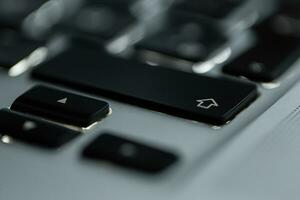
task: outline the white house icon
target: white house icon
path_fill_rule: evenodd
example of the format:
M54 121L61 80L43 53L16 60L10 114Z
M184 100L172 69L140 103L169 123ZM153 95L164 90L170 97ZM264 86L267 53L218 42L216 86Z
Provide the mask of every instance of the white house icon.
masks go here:
M220 106L218 104L214 99L210 98L208 99L203 99L197 100L197 107L205 109L210 109L212 107L216 107Z

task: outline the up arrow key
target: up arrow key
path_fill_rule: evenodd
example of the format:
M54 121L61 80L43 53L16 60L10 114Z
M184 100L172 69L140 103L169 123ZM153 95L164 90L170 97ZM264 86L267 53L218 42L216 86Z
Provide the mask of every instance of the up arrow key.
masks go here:
M24 113L28 113L33 115L42 117L53 121L75 126L80 127L87 127L94 123L99 121L107 115L110 111L109 105L105 102L100 100L76 94L61 90L50 88L43 86L36 86L17 98L11 106L11 110L18 111Z
M68 99L66 98L64 98L57 101L59 103L66 104L66 103Z

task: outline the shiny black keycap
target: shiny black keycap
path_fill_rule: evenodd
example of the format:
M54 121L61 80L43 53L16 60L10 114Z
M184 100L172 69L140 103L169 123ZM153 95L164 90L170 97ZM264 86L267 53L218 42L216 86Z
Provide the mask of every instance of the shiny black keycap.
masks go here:
M103 160L111 162L117 165L123 166L150 173L157 173L162 171L173 164L178 160L177 156L172 153L167 152L141 143L120 137L109 133L106 133L99 136L90 144L84 149L83 154L84 157L97 160Z
M187 12L192 12L198 14L207 16L219 19L223 18L227 16L236 9L240 6L242 5L245 0L207 0L209 1L201 0L178 0L178 3L173 8L178 9Z
M20 61L28 56L35 50L39 47L42 46L41 42L33 41L26 38L20 33L18 31L5 27L1 27L0 25L0 67L9 68L10 68L16 64Z
M252 48L224 67L224 72L237 76L243 76L256 81L264 82L268 82L272 81L276 79L281 75L299 58L300 54L300 36L292 35L289 28L282 25L283 17L279 21L277 17L272 17L254 28L254 30L257 35L257 42Z
M42 86L36 86L25 93L16 99L12 105L10 109L21 112L28 113L39 116L54 120L60 122L76 126L83 127L87 127L105 117L109 112L109 106L106 102L99 100L83 96L77 95L72 93L50 88Z
M78 133L69 129L50 123L40 119L22 114L6 109L2 109L0 112L0 135L6 135L18 140L36 145L43 147L50 148L57 148L68 142L78 136Z
M129 10L129 2L125 1L102 1L95 0L91 1L87 1L84 5L74 17L66 22L59 25L57 28L62 31L76 36L93 39L101 41L105 41L111 39L115 37L135 22L135 19Z
M69 50L34 70L33 76L37 78L64 84L86 91L109 97L121 101L162 112L194 120L206 122L213 124L223 124L231 119L255 99L258 93L255 85L232 80L220 78L213 78L162 68L155 67L132 61L110 56L96 47L84 48L81 46L74 46Z
M222 33L219 28L213 20L206 19L200 18L194 15L173 12L169 14L169 16L166 25L163 25L162 29L156 33L146 38L137 44L136 47L139 50L146 50L163 54L169 56L194 62L202 61L206 59L215 52L219 50L227 42L226 37Z

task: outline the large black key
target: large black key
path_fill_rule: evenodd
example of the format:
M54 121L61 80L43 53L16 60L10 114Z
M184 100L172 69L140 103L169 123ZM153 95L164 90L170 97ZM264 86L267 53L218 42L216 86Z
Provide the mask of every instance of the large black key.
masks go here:
M203 0L178 0L178 3L174 6L176 10L177 9L187 12L191 12L215 18L220 19L227 16L236 9L243 4L245 0L211 0L207 1Z
M230 120L256 98L258 93L256 87L251 84L220 78L213 78L161 68L157 68L136 62L110 56L97 48L74 47L64 53L34 70L33 76L44 80L48 80L69 85L81 89L140 106L194 120L207 122L213 124L223 124Z
M150 173L155 173L160 172L164 170L173 164L178 160L177 156L171 153L143 144L127 139L113 135L109 133L105 133L96 138L93 142L86 147L83 152L84 157L85 157L97 160L105 160L113 163L119 165Z
M142 50L146 50L155 52L181 59L187 60L193 62L202 61L206 59L211 55L222 48L227 40L220 30L215 21L207 19L200 18L194 15L171 12L168 17L168 21L159 32L146 38L136 45L137 49Z
M12 110L33 114L60 122L81 127L87 127L105 117L109 112L109 106L106 102L99 100L63 91L42 86L36 86L19 97L15 100L11 107Z
M12 29L11 29L4 27L0 27L0 67L9 68L10 68L16 64L20 61L28 56L35 50L39 47L42 46L42 42L33 41L26 38L20 33Z
M19 140L25 142L44 147L49 148L57 148L68 142L77 136L78 136L78 132L76 132L66 128L35 118L6 109L2 109L0 112L0 134L9 136Z
M273 81L281 75L299 58L300 54L300 37L292 34L291 30L286 28L284 25L283 18L279 19L275 16L270 18L254 28L254 30L257 35L258 40L255 46L230 63L224 67L224 72L232 74L238 76L243 76L256 81L264 82L268 82Z

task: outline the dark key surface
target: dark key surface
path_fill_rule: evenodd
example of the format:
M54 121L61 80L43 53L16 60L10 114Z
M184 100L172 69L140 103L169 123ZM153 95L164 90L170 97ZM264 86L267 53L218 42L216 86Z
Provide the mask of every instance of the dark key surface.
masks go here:
M6 109L2 109L0 112L0 134L9 136L15 139L28 143L48 148L57 148L70 141L78 136L78 132L73 131L57 125L35 118Z
M91 1L87 1L86 3L79 11L74 17L66 22L57 26L58 29L63 31L72 35L104 41L111 39L115 37L135 22L135 19L129 11L128 5L130 3L126 1L100 1L95 0Z
M212 54L221 48L227 41L225 37L217 26L215 21L207 19L199 18L198 16L176 12L171 12L169 15L167 24L163 26L163 28L155 34L147 38L146 38L136 45L136 49L148 50L177 58L186 60L194 62L202 61L208 58Z
M123 166L150 173L157 173L162 171L173 164L178 160L177 156L171 153L143 144L134 141L119 137L109 133L106 133L99 136L90 144L84 149L83 154L84 157L97 160L105 160L113 163L117 165Z
M16 27L20 27L22 22L28 15L41 6L47 1L45 0L0 0L0 23L3 24L10 26Z
M87 127L105 117L109 112L109 106L106 102L99 100L83 96L77 95L72 93L50 88L42 86L36 86L19 97L15 100L10 109L21 112L28 113L39 116L54 120L60 122L81 127Z
M207 1L203 0L179 0L177 4L173 7L176 9L188 12L192 12L198 14L220 19L227 16L237 8L243 4L245 0L211 0Z
M213 124L223 124L230 120L256 98L258 94L256 86L242 82L219 78L213 78L161 68L151 66L110 56L95 47L86 48L74 46L64 53L39 67L33 71L33 76L37 78L64 84L87 91L122 101L158 111L194 120L206 122Z
M0 67L9 68L10 68L26 57L28 56L35 50L39 47L43 44L40 42L33 41L26 38L21 34L16 31L15 30L3 27L0 26Z
M274 81L276 79L281 75L299 58L300 54L300 37L295 35L290 34L288 30L285 31L285 28L282 24L282 20L278 21L278 17L272 17L254 28L254 30L258 38L256 45L245 53L240 56L235 60L224 67L224 72L237 76L243 76L255 80L255 81L266 82Z

